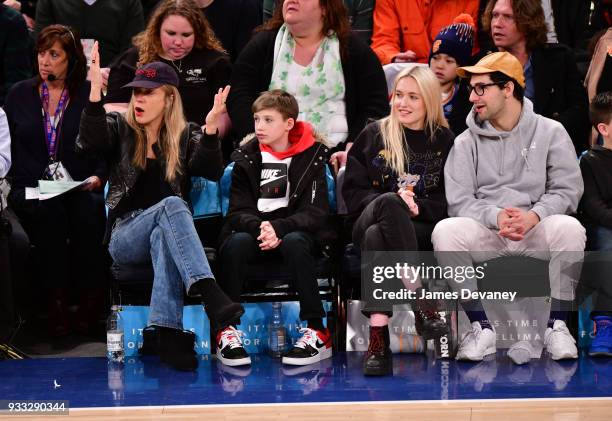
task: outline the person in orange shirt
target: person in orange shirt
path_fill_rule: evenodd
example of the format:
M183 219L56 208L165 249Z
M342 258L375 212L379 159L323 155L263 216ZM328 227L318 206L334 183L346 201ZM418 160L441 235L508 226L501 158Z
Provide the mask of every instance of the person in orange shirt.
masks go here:
M478 22L479 0L377 0L373 16L373 33L371 47L383 65L391 63L411 62L428 63L429 54L433 40L442 28L451 24L456 16L462 13L467 13L472 16L474 21ZM478 45L474 45L474 54L478 51Z

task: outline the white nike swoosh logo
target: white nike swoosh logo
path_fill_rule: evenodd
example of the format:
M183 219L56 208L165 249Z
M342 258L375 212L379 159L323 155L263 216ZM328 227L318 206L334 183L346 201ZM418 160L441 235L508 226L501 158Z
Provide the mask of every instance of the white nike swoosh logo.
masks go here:
M280 179L286 177L286 175L281 175L283 176L276 176L271 178L267 180L262 180L260 183L260 187L275 181Z

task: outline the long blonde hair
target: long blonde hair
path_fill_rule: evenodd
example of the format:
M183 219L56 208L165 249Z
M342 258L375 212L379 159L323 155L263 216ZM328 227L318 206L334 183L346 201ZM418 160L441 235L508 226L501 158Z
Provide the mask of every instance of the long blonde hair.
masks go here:
M415 81L420 89L424 104L426 113L425 120L425 132L432 138L437 130L441 127L449 127L444 115L442 107L440 84L433 72L427 67L423 66L416 66L414 67L405 69L399 73L394 82L391 100L392 106L392 111L389 116L385 117L379 121L381 135L385 149L388 153L387 161L396 174L401 174L407 171L406 164L408 161L408 153L404 146L405 142L405 134L403 126L397 117L396 113L393 111L393 107L396 97L397 86L400 80L407 77L412 77Z
M187 124L184 116L181 98L177 88L171 85L161 85L166 95L167 106L164 109L164 114L160 130L158 144L165 160L165 179L169 182L173 181L178 174L182 174L182 170L180 160L180 142L181 136ZM147 139L145 127L136 121L134 110L134 96L131 97L126 114L126 119L127 123L135 132L135 136L136 140L132 162L134 166L142 170L146 169L147 144Z

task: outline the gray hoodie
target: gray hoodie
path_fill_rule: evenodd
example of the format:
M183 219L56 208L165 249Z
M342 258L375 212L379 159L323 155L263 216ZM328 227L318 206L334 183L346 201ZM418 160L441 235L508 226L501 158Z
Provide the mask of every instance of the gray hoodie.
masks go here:
M9 127L6 115L2 108L0 108L0 178L4 178L7 174L10 168L11 164L11 140L10 136Z
M497 228L497 214L505 207L514 207L534 211L541 220L550 215L572 213L576 211L583 189L583 182L572 142L566 131L560 123L534 113L532 103L525 97L519 122L510 132L497 131L489 122L476 121L472 111L467 118L468 129L456 138L444 168L449 217L470 217L493 229Z

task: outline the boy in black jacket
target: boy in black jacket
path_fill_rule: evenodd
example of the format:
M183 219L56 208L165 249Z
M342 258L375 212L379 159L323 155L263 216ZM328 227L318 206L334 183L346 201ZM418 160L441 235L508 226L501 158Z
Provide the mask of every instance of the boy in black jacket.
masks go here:
M299 109L295 98L281 89L262 93L252 106L255 124L255 136L246 139L231 157L235 163L232 176L229 210L221 236L220 258L223 282L222 287L229 296L239 300L249 263L263 259L282 258L292 272L292 286L297 290L300 302L300 319L308 321L308 327L300 331L303 335L283 358L283 364L306 365L331 357L331 339L329 331L323 325L324 310L319 295L315 266L315 256L321 248L329 248L325 241L333 237L333 230L327 229L329 210L325 172L328 148L316 140L310 123L296 121ZM250 358L242 346L240 338L243 334L235 329L240 320L235 320L234 325L217 332L217 358L226 365L250 365Z
M603 139L603 146L594 145L591 149L581 160L580 165L584 181L584 192L580 206L587 232L587 250L603 252L612 252L612 91L599 93L592 101L590 108L590 117L593 125ZM598 293L591 317L596 322L596 335L589 350L589 356L612 356L612 281L606 278L610 273L602 273L603 278L594 279Z

